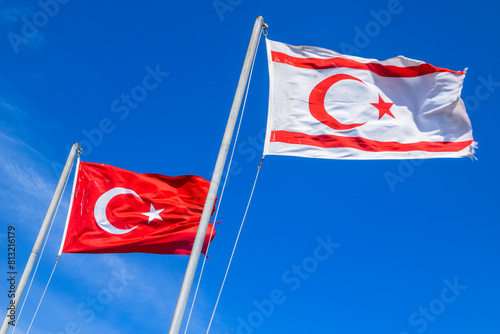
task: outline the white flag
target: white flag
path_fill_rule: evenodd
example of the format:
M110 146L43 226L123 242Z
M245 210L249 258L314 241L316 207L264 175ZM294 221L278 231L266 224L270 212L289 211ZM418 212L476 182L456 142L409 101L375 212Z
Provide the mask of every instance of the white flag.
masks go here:
M297 47L266 39L270 77L269 111L264 154L336 159L401 159L473 156L476 144L472 136L472 128L463 102L460 97L465 71L453 71L401 56L382 61L338 54L334 51L313 47Z

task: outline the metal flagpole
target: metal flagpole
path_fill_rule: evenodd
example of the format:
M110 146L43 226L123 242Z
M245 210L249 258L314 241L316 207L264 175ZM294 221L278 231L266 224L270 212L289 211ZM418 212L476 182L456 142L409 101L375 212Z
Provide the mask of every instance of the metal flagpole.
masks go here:
M80 148L78 143L74 143L72 147L66 163L51 202L44 220L25 268L15 292L15 296L7 309L7 314L0 330L0 334L6 334L10 325L15 322L15 312L26 284L30 275L49 226L55 211L72 168L77 152Z
M170 329L169 334L178 334L179 332L192 285L205 237L209 222L212 212L224 167L232 138L239 111L244 94L252 63L260 36L265 24L262 16L258 16L256 19L248 48L233 102L218 156L204 207L195 239L187 267L176 307Z

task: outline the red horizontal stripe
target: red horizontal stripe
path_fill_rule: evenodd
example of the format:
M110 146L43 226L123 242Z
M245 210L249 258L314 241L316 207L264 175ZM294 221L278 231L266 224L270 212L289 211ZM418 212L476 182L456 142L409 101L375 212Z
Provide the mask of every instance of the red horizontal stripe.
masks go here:
M311 146L323 148L352 148L364 151L373 152L407 152L414 151L437 152L457 152L462 150L473 143L473 140L458 142L422 142L410 143L388 142L382 142L368 139L361 137L348 137L332 135L310 135L302 133L283 131L272 131L270 142L278 142Z
M290 65L296 67L310 69L348 68L371 71L380 76L387 77L415 77L438 72L446 72L464 76L465 71L453 71L448 69L436 67L426 63L415 66L402 67L391 65L385 65L378 63L363 63L350 59L339 57L326 59L314 58L300 58L291 56L283 53L272 51L272 61Z

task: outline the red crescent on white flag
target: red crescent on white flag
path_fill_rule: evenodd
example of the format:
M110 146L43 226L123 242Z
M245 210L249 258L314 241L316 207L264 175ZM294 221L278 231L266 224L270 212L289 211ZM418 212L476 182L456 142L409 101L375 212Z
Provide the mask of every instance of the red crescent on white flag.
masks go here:
M328 126L336 130L348 130L366 124L362 123L345 124L341 123L327 112L324 105L326 93L331 86L342 80L354 80L362 83L366 85L363 81L355 77L345 74L338 74L327 78L315 86L310 95L309 100L309 107L311 115L319 121Z

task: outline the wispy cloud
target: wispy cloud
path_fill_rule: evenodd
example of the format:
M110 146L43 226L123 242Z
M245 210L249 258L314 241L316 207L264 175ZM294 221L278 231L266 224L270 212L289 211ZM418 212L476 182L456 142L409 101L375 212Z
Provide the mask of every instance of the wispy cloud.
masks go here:
M0 100L0 113L1 117L0 124L0 211L13 217L25 221L26 212L38 215L38 210L46 210L46 206L52 197L57 182L50 167L50 162L42 154L32 147L21 138L32 138L28 115L24 112L13 106Z
M37 165L36 160L30 157L29 153L41 156L38 152L17 138L11 137L0 131L0 145L2 148L0 155L0 173L3 174L0 182L8 186L11 190L15 189L28 195L36 197L43 200L50 199L54 190L55 185L49 173L43 171L42 166Z
M106 333L136 333L138 328L146 332L152 326L159 325L168 328L179 292L180 282L187 257L183 258L146 254L63 254L55 275L43 303L51 305L50 309L41 308L37 317L36 326L39 333L64 331L65 324L74 323L85 332L95 332L97 328ZM47 269L45 273L37 275L34 287L27 303L35 303L38 299L48 274ZM109 317L126 316L130 321L121 325L109 326ZM40 320L55 312L59 315L57 323ZM28 309L26 314L19 327L26 328L32 311ZM155 317L155 323L143 322L147 317ZM165 257L161 263L150 257ZM50 255L42 262L50 262ZM134 328L130 328L130 324L136 324ZM196 324L198 319L192 319Z
M5 24L10 24L19 22L22 17L25 16L32 14L32 12L29 8L25 7L8 7L6 8L0 9L0 21L4 23Z
M10 157L0 156L0 170L11 183L14 186L26 193L42 199L46 199L51 197L54 190L54 184L47 181L45 176L40 175L35 166L31 165L22 165L20 159L14 162Z

